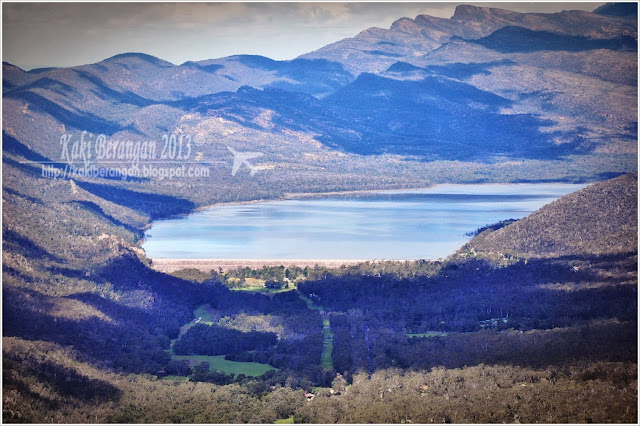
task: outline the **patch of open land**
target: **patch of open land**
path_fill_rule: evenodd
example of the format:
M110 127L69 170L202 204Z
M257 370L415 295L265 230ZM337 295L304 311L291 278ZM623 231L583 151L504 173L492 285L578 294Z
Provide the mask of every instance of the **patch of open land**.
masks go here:
M223 272L239 268L249 267L253 269L260 269L264 266L297 266L303 268L307 266L311 268L316 265L323 266L330 268L337 268L343 265L354 265L364 262L368 260L317 259L168 259L160 258L152 260L152 267L156 270L167 273L189 268L194 268L206 272L213 270L217 271L221 268Z

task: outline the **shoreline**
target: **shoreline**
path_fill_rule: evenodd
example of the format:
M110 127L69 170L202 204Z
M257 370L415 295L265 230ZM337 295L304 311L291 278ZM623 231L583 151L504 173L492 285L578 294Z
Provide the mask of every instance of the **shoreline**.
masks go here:
M218 202L201 206L194 209L193 212L205 210L212 207L225 206L246 205L265 202L293 200L303 198L311 198L335 195L343 195L365 193L381 193L395 191L415 191L433 188L441 184L434 184L430 186L424 186L413 188L378 189L371 189L353 190L339 191L317 192L285 193L281 196L272 198L242 201ZM184 213L188 215L189 213Z
M242 201L220 201L194 208L192 211L173 215L168 217L157 219L155 220L166 220L186 216L215 207L228 206L237 206L276 201L298 200L308 198L316 198L337 195L342 195L372 193L395 193L409 191L418 191L440 187L460 186L471 185L485 186L492 185L526 185L531 183L504 183L485 182L481 183L436 183L429 186L424 186L413 188L379 189L368 189L339 191L317 192L285 193L281 196L272 198L259 199ZM139 229L143 231L150 229L154 221L151 221ZM572 184L565 182L551 182L547 184ZM140 238L139 247L144 243L144 238ZM585 186L592 184L588 183Z
M240 268L249 267L252 269L260 269L264 266L297 266L302 268L307 267L313 268L315 265L324 266L328 268L338 268L343 265L347 266L351 266L366 262L386 262L387 260L367 260L345 259L189 259L161 258L157 259L152 259L151 269L166 273L171 273L182 269L193 268L206 272L213 270L219 271L221 267L223 272ZM405 260L389 260L401 262Z
M162 218L157 220L165 220L190 215L194 213L206 210L210 208L224 206L236 206L275 201L281 201L294 200L304 198L311 198L335 195L342 195L364 193L379 193L397 191L415 191L433 188L442 184L433 184L430 186L423 186L416 188L377 189L350 190L342 191L317 192L295 193L285 193L281 196L272 198L260 199L241 201L222 201L204 205L196 208L189 212L176 214L169 217ZM140 230L145 231L151 228L153 221L151 221L143 226ZM140 247L145 238L142 238L139 247Z
M433 188L441 184L432 184L434 185L414 188L406 188L384 189L374 189L352 190L340 191L318 192L294 193L285 193L282 200L298 199L303 198L311 198L335 195L347 195L351 194L374 193L385 193L401 191L418 191Z
M264 202L294 200L306 198L312 198L336 195L362 194L365 193L394 193L408 191L418 191L437 188L436 187L462 186L471 185L485 186L494 185L523 185L536 184L536 182L484 182L480 183L435 183L429 186L423 186L407 188L379 189L366 189L337 191L315 192L298 192L285 193L281 196L277 197L242 201L222 201L197 207L190 212L178 214L172 217L177 217L189 215L193 213L205 210L213 207L247 205ZM570 182L555 181L553 182L542 182L545 184L575 184ZM581 183L586 186L594 182ZM151 224L150 222L145 228Z

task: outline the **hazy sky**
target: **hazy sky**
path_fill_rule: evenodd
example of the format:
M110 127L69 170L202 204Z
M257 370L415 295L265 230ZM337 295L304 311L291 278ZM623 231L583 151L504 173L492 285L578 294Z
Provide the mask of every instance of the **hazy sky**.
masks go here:
M9 3L3 2L2 59L25 69L52 66L71 66L97 62L113 55L126 52L141 52L153 55L177 64L190 60L200 60L239 54L258 54L277 59L289 59L358 33L373 26L388 28L396 19L426 14L447 18L451 17L458 3L189 3ZM575 9L591 11L604 3L464 3L527 12L552 12Z

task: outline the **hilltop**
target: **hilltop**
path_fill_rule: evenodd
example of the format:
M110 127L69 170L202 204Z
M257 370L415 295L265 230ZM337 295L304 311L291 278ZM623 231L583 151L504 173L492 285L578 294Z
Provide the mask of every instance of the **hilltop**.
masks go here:
M502 252L537 257L577 256L626 254L637 251L638 217L637 204L638 196L637 183L638 177L634 174L628 174L611 180L591 185L584 189L560 198L523 219L495 231L488 230L477 235L468 245L479 252Z
M124 53L87 66L25 70L3 62L3 221L3 422L118 423L272 423L279 420L316 423L637 422L637 154L637 21L627 7L605 6L591 13L522 14L494 8L459 6L451 19L422 16L398 19L389 29L373 29L287 62L249 54L175 64L141 53ZM153 220L192 212L213 203L268 200L290 194L426 187L434 183L557 182L593 183L504 228L490 227L445 261L369 262L338 267L279 265L253 269L215 265L215 270L182 269L168 274L152 269L139 241ZM93 143L100 134L110 141L139 144L175 140L173 147L189 138L189 157L171 158L163 166L202 165L209 173L187 179L126 176L115 168L132 167L131 160L93 161L107 176L63 174L70 166L60 151L66 137L87 135ZM244 167L234 176L228 148L265 154L253 162L259 171L254 177Z

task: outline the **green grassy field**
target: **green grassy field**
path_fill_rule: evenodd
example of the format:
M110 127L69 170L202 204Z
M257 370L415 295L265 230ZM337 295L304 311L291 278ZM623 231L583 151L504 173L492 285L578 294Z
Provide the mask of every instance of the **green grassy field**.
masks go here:
M232 374L236 375L241 374L254 377L262 375L271 370L277 371L277 368L265 364L249 362L240 362L225 360L223 355L216 356L194 355L173 355L172 359L179 360L188 360L191 367L203 361L209 362L210 366L210 371L218 371L227 374Z
M291 291L295 289L292 285L288 288L275 289L271 289L264 287L246 287L234 288L230 288L230 290L235 291L266 294L273 293L273 294Z
M226 283L227 287L232 291L236 291L252 293L269 294L281 293L291 291L297 289L297 284L292 281L288 281L288 288L273 289L265 287L265 280L257 278L245 278L243 282L237 278L230 278Z
M215 371L222 372L226 374L242 374L255 377L260 376L271 370L277 371L278 369L267 364L248 362L241 362L231 361L224 359L224 355L215 356L195 355L175 355L173 352L173 344L179 339L174 339L171 343L171 347L167 351L174 360L184 360L189 361L189 366L192 367L199 363L204 361L209 362L210 366L209 371ZM200 318L199 323L210 325L214 323L216 319L213 308L209 304L205 304L198 307L194 310L194 316L196 319ZM194 320L181 327L180 338L190 328L197 324ZM174 379L180 376L168 376L164 379L171 380L167 377Z
M292 415L291 417L284 419L280 419L275 421L274 423L277 424L292 424L294 423L294 419Z
M196 319L201 318L200 322L209 325L213 324L214 320L215 320L214 315L213 308L209 304L205 304L198 307L194 310L194 316Z

